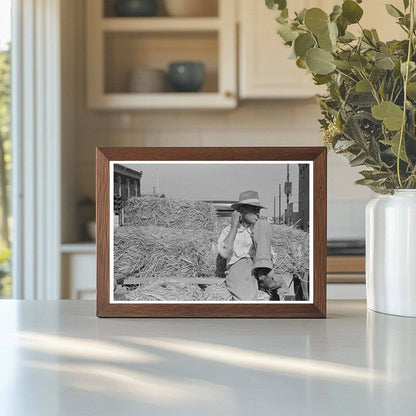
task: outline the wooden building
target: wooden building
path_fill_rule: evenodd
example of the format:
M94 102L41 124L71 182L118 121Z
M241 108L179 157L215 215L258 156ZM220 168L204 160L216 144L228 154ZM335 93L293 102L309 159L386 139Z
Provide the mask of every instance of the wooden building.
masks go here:
M141 185L142 171L137 171L127 167L119 164L114 164L114 196L120 196L124 202L132 197L137 197L141 196Z

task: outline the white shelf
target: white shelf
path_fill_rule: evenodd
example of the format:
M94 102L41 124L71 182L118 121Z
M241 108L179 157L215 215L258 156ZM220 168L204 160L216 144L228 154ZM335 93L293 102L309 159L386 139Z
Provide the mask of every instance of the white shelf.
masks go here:
M96 251L96 246L95 242L78 242L76 243L65 243L61 244L60 249L61 253L95 253Z
M176 31L185 32L218 31L221 26L221 20L216 17L194 18L178 18L166 17L144 18L119 18L104 18L98 21L99 23L99 28L104 31L111 31L124 32L128 31L135 32L163 32Z
M116 94L102 94L94 99L90 99L90 107L97 109L154 109L216 109L220 108L225 109L230 109L235 108L235 98L230 92L230 95L225 94L221 95L217 93L167 93L147 94L125 93L118 93Z

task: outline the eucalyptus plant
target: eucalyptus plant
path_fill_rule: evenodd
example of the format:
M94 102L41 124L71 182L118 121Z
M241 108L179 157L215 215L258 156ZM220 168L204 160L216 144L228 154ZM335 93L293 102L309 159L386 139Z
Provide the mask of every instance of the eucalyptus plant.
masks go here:
M362 27L360 22L363 15L362 0L344 0L341 4L335 5L329 14L319 8L304 9L290 18L286 0L266 0L266 5L271 9L279 11L277 32L286 44L292 48L291 57L296 59L296 65L310 72L317 85L326 85L328 94L318 97L323 117L320 121L326 146L347 158L351 166L366 166L360 173L364 177L356 183L368 186L377 193L386 194L400 188L416 189L416 56L414 36L415 26L414 0L404 0L401 9L389 4L385 5L387 11L404 32L404 40L381 41L375 29ZM347 29L356 24L358 36Z

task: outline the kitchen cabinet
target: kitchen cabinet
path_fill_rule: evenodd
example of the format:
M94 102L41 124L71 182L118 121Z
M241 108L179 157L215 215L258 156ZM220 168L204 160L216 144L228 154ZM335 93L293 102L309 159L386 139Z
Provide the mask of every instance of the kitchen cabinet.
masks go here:
M209 0L217 2L218 16L198 17L170 17L162 14L156 17L114 17L110 1L87 0L87 46L86 50L87 72L87 104L89 109L139 109L146 108L185 109L234 108L237 104L237 79L236 59L237 55L236 36L236 7L234 0ZM127 81L130 71L146 68L168 71L169 63L177 61L197 61L205 64L206 78L201 91L192 93L177 93L166 88L166 92L150 93L142 93L128 92Z
M61 298L65 299L80 300L84 300L95 299L96 295L96 257L95 252L96 250L95 243L77 243L73 244L61 244L62 283Z
M268 10L263 1L239 0L239 96L243 99L276 99L305 98L312 97L325 91L324 87L319 87L314 85L311 75L296 66L295 60L288 58L291 52L290 48L284 45L282 40L276 32L277 26L275 18L279 12ZM394 38L404 38L404 33L394 21L393 17L389 16L383 4L373 1L368 1L361 4L364 10L362 21L363 28L377 28L381 40L390 40ZM336 0L293 0L288 3L290 13L300 11L304 8L319 7L327 12L331 11L334 4L342 3ZM349 30L358 34L360 30L358 25L349 26ZM402 9L402 0L395 0L391 3Z
M303 70L297 67L294 59L289 59L290 49L284 45L280 37L276 32L277 27L275 18L279 12L268 10L263 1L239 0L239 94L242 99L308 98L316 95L320 89L312 82L312 77ZM295 0L288 3L291 10L301 10L306 7L318 6L317 1L305 0Z

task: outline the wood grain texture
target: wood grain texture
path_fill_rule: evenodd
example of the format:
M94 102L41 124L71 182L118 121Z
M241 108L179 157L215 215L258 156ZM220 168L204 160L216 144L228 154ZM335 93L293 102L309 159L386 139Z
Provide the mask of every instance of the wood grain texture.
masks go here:
M159 147L133 148L97 148L97 184L96 188L97 214L97 317L176 317L261 318L326 318L326 225L327 205L326 184L327 150L323 147L237 147L233 148L201 147L179 147L163 148ZM313 217L314 239L313 244L314 296L312 304L290 303L277 303L273 302L252 304L232 303L194 303L110 304L109 264L110 236L109 161L139 161L141 160L163 161L168 160L185 161L189 160L202 161L313 161Z
M328 256L327 272L334 274L338 273L349 274L365 274L365 256Z

